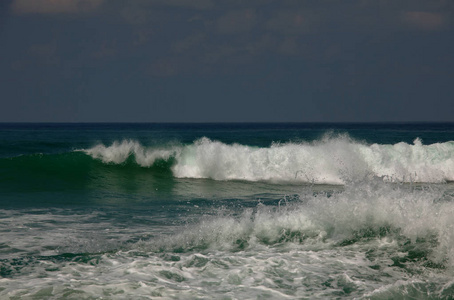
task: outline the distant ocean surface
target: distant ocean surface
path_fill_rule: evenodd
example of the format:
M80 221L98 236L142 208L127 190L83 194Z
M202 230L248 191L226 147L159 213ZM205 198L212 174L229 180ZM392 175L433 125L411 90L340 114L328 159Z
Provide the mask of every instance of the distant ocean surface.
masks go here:
M358 299L454 299L454 123L390 124L312 124L305 123L235 124L0 124L0 299Z

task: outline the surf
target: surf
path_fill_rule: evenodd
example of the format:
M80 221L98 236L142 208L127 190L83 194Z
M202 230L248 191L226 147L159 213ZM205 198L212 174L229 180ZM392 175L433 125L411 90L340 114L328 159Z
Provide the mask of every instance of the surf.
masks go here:
M88 155L107 164L122 165L132 157L137 165L147 168L154 166L156 162L174 160L170 168L175 178L201 178L219 180L233 180L283 182L302 182L318 184L343 184L370 176L379 177L388 182L413 182L440 183L454 181L454 142L435 143L430 145L424 145L420 139L416 139L412 144L402 142L394 144L368 144L353 140L348 135L328 136L312 142L273 143L268 147L260 147L237 144L228 144L204 137L195 141L191 144L163 147L146 147L137 141L127 140L116 142L109 146L101 144L89 149L80 150Z
M220 182L230 181L261 182L281 185L283 184L345 185L364 180L371 180L377 178L385 182L402 183L449 183L454 181L454 141L425 145L418 138L411 144L403 142L392 144L370 144L352 139L347 135L327 135L319 140L307 142L272 143L268 146L254 146L235 143L230 144L204 137L187 144L172 142L150 146L135 140L114 141L111 145L96 144L92 147L59 153L37 153L4 158L0 158L0 183L3 191L25 190L82 189L92 186L120 186L114 183L129 182L133 185L146 186L163 178L168 183L177 180L214 180Z

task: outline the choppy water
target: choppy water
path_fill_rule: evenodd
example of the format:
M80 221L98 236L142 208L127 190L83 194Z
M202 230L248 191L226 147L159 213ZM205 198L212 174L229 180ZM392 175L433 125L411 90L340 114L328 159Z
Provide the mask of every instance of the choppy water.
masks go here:
M318 299L454 299L454 124L1 124L0 130L0 299L7 299L232 299Z

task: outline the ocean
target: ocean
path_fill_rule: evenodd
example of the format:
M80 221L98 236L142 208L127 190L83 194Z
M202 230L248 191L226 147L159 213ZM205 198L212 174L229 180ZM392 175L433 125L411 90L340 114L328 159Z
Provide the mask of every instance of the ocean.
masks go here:
M454 299L454 123L338 124L311 123L167 124L14 124L0 123L0 299Z

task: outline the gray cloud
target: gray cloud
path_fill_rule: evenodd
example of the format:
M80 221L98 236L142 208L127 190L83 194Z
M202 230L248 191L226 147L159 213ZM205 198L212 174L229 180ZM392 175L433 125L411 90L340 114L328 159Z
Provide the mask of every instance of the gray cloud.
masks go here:
M444 102L444 107L432 110L452 119L452 82L454 65L452 36L453 32L454 0L446 0L161 0L9 0L7 5L0 1L0 8L6 8L1 34L0 67L3 97L20 97L33 103L38 97L56 102L64 95L77 101L97 102L101 108L108 101L131 104L138 98L156 102L200 99L200 103L217 106L213 99L223 98L233 114L247 101L256 101L254 106L260 107L259 99L266 99L270 113L265 120L281 108L281 121L291 112L296 117L295 103L323 103L342 119L347 119L347 108L363 105L365 111L374 112L373 100L391 106L400 101L404 108L410 99L417 101ZM164 121L166 111L153 112ZM205 109L194 105L193 114ZM143 114L146 110L138 108L136 113ZM367 113L360 117L367 120Z
M202 43L204 43L206 39L206 34L201 32L195 32L195 33L188 36L173 43L172 48L173 52L182 54L186 53L190 51L199 51L197 50L201 48Z
M228 34L233 34L251 31L257 23L257 16L254 10L250 9L245 10L231 11L225 14L218 19L216 25L217 29L219 33Z
M181 7L197 9L209 9L214 7L214 4L212 0L150 0L146 2L148 2L153 5L159 5L168 6Z
M14 0L11 5L13 12L20 14L49 14L72 13L89 12L95 10L102 4L104 0L57 0L59 1L51 0Z
M279 11L267 21L267 28L278 33L282 34L291 35L309 33L317 31L321 27L323 22L324 16L317 12L313 11L309 11L301 10L299 11L287 10Z
M403 13L402 18L405 23L412 27L419 29L426 30L437 30L443 28L447 24L445 16L441 13L436 13L420 11L411 11Z

